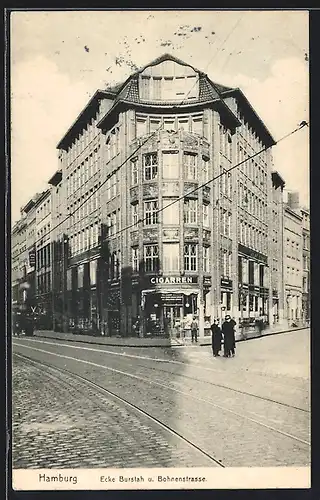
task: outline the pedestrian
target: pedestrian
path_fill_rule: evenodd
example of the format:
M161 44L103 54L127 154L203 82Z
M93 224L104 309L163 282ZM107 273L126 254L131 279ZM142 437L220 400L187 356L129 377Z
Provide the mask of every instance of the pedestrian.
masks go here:
M217 319L214 319L214 320L211 326L212 336L212 346L213 356L216 357L221 355L219 353L221 349L222 337L222 332Z
M225 320L222 326L222 331L224 338L224 357L234 357L235 355L235 330L234 330L236 323L231 317L230 315L226 315Z
M195 339L195 342L197 342L198 332L198 325L195 315L191 324L191 331L192 343Z

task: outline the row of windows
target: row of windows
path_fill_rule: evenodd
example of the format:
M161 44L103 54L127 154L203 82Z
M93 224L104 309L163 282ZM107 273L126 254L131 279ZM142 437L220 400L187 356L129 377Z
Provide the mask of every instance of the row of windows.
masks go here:
M83 229L76 234L71 235L69 240L70 244L70 250L72 256L83 252L93 248L98 245L99 237L99 222L97 222Z
M51 274L52 273L48 272L42 275L38 276L37 277L37 294L41 294L50 292L51 290Z
M67 198L73 194L82 186L94 176L100 169L100 158L97 153L99 151L96 149L93 153L88 156L81 164L77 166L73 172L66 178L66 182Z
M259 151L264 148L264 146L258 135L255 130L251 127L249 125L240 112L238 115L241 121L241 125L237 128L237 132L243 139L250 148L255 151ZM261 153L261 157L264 162L267 162L267 155L266 151Z
M181 101L186 100L188 101L197 99L199 92L197 82L197 77L195 74L194 76L158 77L141 76L139 84L139 91L140 99L145 100L177 100Z
M51 205L50 198L47 199L47 200L42 203L41 204L37 210L37 216L38 220L41 220L49 214L50 214L51 210Z
M48 267L51 265L50 258L51 258L50 255L51 254L50 249L50 244L47 245L39 250L37 250L37 263L36 265L37 269L41 269L43 267Z
M258 229L251 225L244 222L245 221L240 221L240 243L248 247L256 250L265 254L267 253L267 235L265 232Z
M204 122L202 113L198 113L193 115L161 116L162 115L148 116L149 115L136 114L136 138L144 136L154 132L160 129L163 130L174 131L183 130L186 132L190 132L204 137L208 139L208 127L206 122Z
M253 159L249 159L252 153L247 152L238 142L238 162L245 162L240 165L240 171L258 187L259 189L264 190L266 189L267 181L267 176L266 165L260 160L260 155Z
M48 235L49 235L51 229L51 225L49 222L47 225L42 227L37 233L37 238L41 238L39 239L46 237Z
M238 260L239 282L241 283L250 284L258 286L265 286L268 282L268 268L262 264L246 258L240 257L239 256Z
M100 192L98 189L98 185L97 185L80 198L70 205L70 209L69 226L71 228L77 223L90 215L97 210L100 206Z
M185 152L183 155L183 173L184 179L191 180L200 180L206 183L209 179L209 159L205 157L199 159L198 155ZM172 152L162 152L162 177L165 179L179 179L180 175L179 154L176 150ZM145 181L157 179L159 170L158 165L158 157L157 153L149 153L144 155L143 156L143 178ZM139 178L139 170L138 159L134 158L132 161L131 172L131 184L134 185L138 184Z
M267 203L251 191L244 185L241 183L239 183L239 205L244 209L257 218L265 223L267 219Z
M93 119L89 121L85 130L83 130L79 137L73 142L71 146L70 145L66 154L67 162L68 164L75 160L90 142L96 137L99 132L96 126L98 119L97 114Z
M179 243L163 243L163 255L162 270L166 272L176 272L180 271L180 264ZM160 264L159 261L159 247L156 243L155 245L145 245L143 252L144 268L146 272L155 272L159 271ZM198 271L198 244L184 244L184 271ZM139 271L140 261L139 248L132 248L132 265L133 271L137 272ZM202 256L203 262L202 260L203 272L210 272L209 254L209 248L204 246Z
M118 170L106 180L105 190L106 200L108 201L120 194L120 171Z
M120 231L121 227L121 218L120 209L118 209L107 215L108 236L112 236L116 234Z
M174 199L170 198L171 199L163 199L162 222L166 225L180 225L179 204ZM159 223L159 205L157 200L153 200L144 202L144 225L154 225ZM199 222L198 217L198 200L188 199L184 201L184 224L196 224ZM209 206L203 203L202 208L202 218L203 226L209 226ZM132 205L132 223L137 225L139 218L139 204Z

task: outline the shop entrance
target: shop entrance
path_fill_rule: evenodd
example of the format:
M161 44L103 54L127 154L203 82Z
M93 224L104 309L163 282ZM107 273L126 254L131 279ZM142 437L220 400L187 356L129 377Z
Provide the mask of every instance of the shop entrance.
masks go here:
M172 306L164 305L163 310L164 325L164 329L166 334L172 337L179 337L182 325L181 323L182 311L180 306Z

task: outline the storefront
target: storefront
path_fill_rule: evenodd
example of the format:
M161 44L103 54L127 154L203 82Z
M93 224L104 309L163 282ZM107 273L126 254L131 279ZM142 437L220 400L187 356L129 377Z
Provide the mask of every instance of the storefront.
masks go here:
M198 276L150 276L146 278L147 288L142 289L141 294L141 303L143 336L150 336L181 337L185 335L190 325L193 316L199 316L199 297Z

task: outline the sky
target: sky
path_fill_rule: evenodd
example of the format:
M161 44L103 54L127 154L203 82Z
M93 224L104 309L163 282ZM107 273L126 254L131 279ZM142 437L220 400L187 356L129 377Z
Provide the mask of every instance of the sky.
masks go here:
M13 223L20 218L20 208L36 193L46 189L50 178L58 167L57 144L97 89L125 80L130 74L162 54L168 53L181 59L207 74L214 82L241 88L276 140L295 129L301 121L309 119L309 40L307 11L61 11L37 11L14 12L11 16L10 50L11 72L10 90L11 108L11 194ZM299 191L301 205L309 206L309 129L306 127L273 148L274 167L286 181L286 190Z

